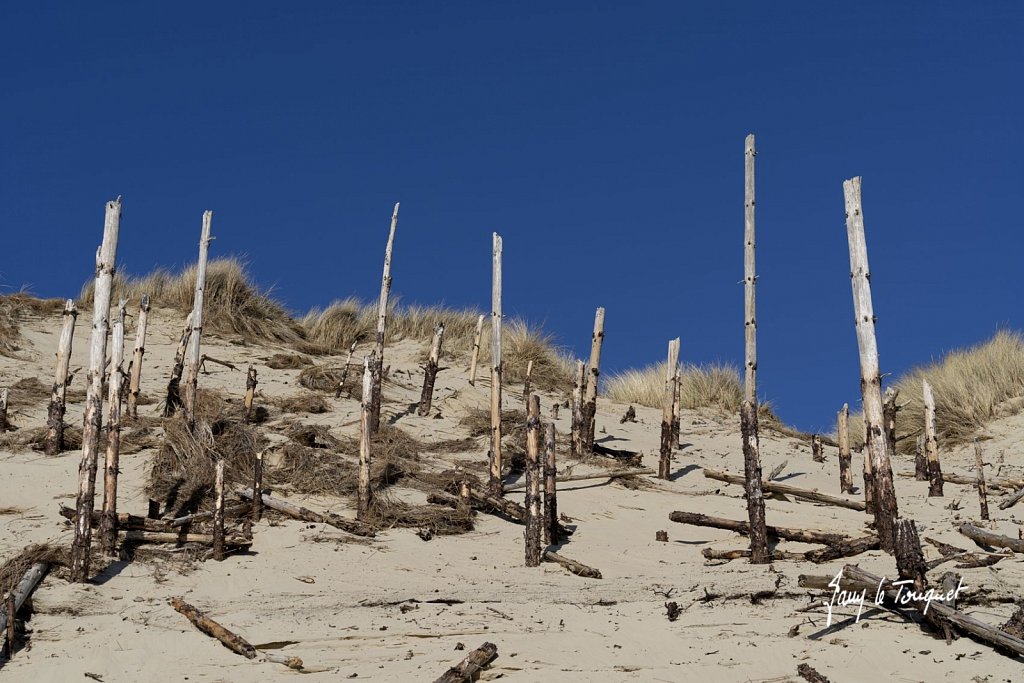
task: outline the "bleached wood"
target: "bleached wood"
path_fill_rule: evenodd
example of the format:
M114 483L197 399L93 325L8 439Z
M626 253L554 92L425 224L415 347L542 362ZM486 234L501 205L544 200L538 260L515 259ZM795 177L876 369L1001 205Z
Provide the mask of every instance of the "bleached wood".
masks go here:
M126 309L126 301L122 300L119 305L117 316L112 323L110 372L108 383L108 413L104 475L104 496L100 535L103 551L108 554L112 554L116 546L117 536L117 498L121 420L121 389L123 378L123 367Z
M667 358L661 433L659 468L659 478L668 480L670 476L671 464L671 456L673 449L673 426L676 389L676 369L678 364L680 341L678 337L669 341Z
M183 374L185 359L192 330L192 312L190 311L187 316L177 347L170 377L168 382L163 417L172 417L181 405L180 382Z
M543 540L546 546L558 542L557 473L556 428L554 422L547 422L545 430L545 442L543 475L544 473L544 517Z
M673 418L672 421L672 443L676 448L680 442L681 430L681 369L677 363L674 374Z
M977 484L981 518L984 520L990 520L987 496L987 491L981 447L979 442L976 439L974 444L975 450L975 459L977 474Z
M195 425L195 405L201 356L201 336L203 325L203 314L205 285L212 220L212 211L206 210L203 215L201 236L196 274L196 282L192 314L192 327L186 359L185 378L185 386L182 398L182 404L186 421L191 430Z
M243 419L247 423L251 420L255 393L258 383L258 374L256 368L251 365L247 368L246 390L243 403L244 407Z
M851 465L851 451L849 433L849 409L848 404L844 404L837 417L837 424L839 456L840 485L841 493L852 493L853 489Z
M740 422L742 446L744 458L744 482L747 501L748 521L750 536L751 564L763 564L771 562L771 554L767 544L766 518L762 487L762 472L759 455L758 417L756 404L745 399L741 402L740 413Z
M151 308L149 295L147 294L142 297L140 306L133 357L131 364L131 369L127 407L128 414L133 418L138 418L137 402L140 392L143 357L145 353L145 342L147 330L149 313Z
M503 495L502 480L502 452L501 435L502 386L502 238L497 233L492 233L492 334L491 347L492 355L490 396L491 420L489 460L489 487L492 494L499 496Z
M583 417L583 430L582 445L584 452L589 453L593 451L596 426L596 406L600 368L601 351L605 334L604 330L605 322L605 310L602 306L596 309L590 359L588 366L589 371L584 398Z
M924 410L925 446L930 486L929 487L929 497L943 497L943 481L938 454L935 420L935 404L934 395L930 383L926 380L922 380L922 387Z
M481 313L478 317L474 335L472 352L469 373L469 384L475 386L481 341L484 322L486 316Z
M362 401L360 415L360 428L357 519L363 520L368 515L371 501L370 478L370 461L371 457L370 446L372 431L372 400L371 396L377 372L379 366L372 352L371 356L364 357L364 365L362 391Z
M400 204L396 203L393 210L383 266L382 280L377 313L376 346L374 357L377 367L372 374L370 426L371 434L379 431L382 394L382 383L387 315L390 290L392 282L391 271L391 265Z
M583 427L583 394L586 381L586 364L581 360L577 360L572 400L571 431L571 452L576 457L583 457L583 441L582 437Z
M225 517L224 513L225 503L224 474L225 464L223 458L217 457L215 468L214 502L212 552L213 559L217 561L224 561L225 531L224 527Z
M119 198L106 204L103 241L96 254L96 274L93 298L93 321L89 357L89 366L82 443L82 457L79 468L79 487L76 504L77 514L72 552L70 574L72 582L84 582L89 578L92 533L92 512L94 508L95 486L102 423L103 385L103 373L106 362L106 349L113 278L115 270L121 208L121 202Z
M341 394L344 389L354 353L358 343L357 341L353 341L350 345L346 361L342 370L341 377L335 394L335 398L340 398Z
M10 594L14 601L14 613L21 609L32 593L45 576L50 567L49 563L36 562L26 572ZM6 610L0 610L0 634L6 633L8 624L8 615Z
M528 361L526 373L524 380L523 396L524 404L528 404L531 393L531 389L532 373L534 361L532 359Z
M70 360L75 326L78 312L74 300L67 299L62 315L63 321L56 354L56 366L47 418L48 431L44 448L47 455L57 455L64 449L64 417L66 409L66 393Z
M525 511L525 566L530 567L540 566L541 558L541 541L543 536L544 518L541 494L541 478L540 448L541 436L540 405L539 397L535 393L529 397L527 416L527 453L525 475L527 487L524 505Z
M9 430L13 429L8 419L8 410L9 388L5 387L0 390L0 434L4 433Z
M757 400L756 374L757 370L755 289L756 283L755 256L755 135L749 134L745 138L744 233L744 296L745 318L745 370L744 393L745 398L756 406Z
M439 367L441 348L445 327L441 322L435 327L428 359L425 368L424 382L417 414L424 417L428 415L432 405L433 391Z

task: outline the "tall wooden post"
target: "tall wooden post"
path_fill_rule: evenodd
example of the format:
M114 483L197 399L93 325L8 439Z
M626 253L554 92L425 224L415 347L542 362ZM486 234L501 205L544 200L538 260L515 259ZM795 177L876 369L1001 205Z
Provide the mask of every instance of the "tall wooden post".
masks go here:
M545 443L544 490L544 544L549 545L559 542L559 525L557 505L557 479L556 444L556 429L553 421L546 424Z
M592 453L596 428L596 404L600 371L600 360L603 341L605 335L604 331L605 309L601 307L596 310L590 357L589 367L589 376L586 386L582 416L583 424L582 447L585 453Z
M544 518L541 500L541 482L539 457L541 436L540 407L539 395L532 394L528 402L527 429L527 459L525 473L526 478L525 517L525 564L529 567L540 566L542 530Z
M225 536L224 525L225 521L224 516L225 495L224 478L225 463L222 457L217 456L215 466L215 485L214 490L215 496L213 518L213 533L212 556L215 561L223 561L225 556L224 549L224 540Z
M110 370L108 384L108 413L104 478L104 497L100 533L102 550L109 555L114 552L117 540L117 483L119 471L119 454L121 423L121 390L123 374L124 343L125 337L124 327L126 316L126 301L122 300L119 305L118 314L112 325Z
M751 564L770 563L771 555L768 549L761 467L759 455L758 412L757 398L756 311L755 289L756 285L755 182L755 135L749 134L745 138L744 209L744 302L745 358L744 397L740 410L742 449L744 456L744 472L750 532Z
M138 418L137 402L140 392L142 368L142 363L145 352L145 344L148 322L148 316L151 308L149 295L145 294L141 299L133 357L131 364L127 410L129 417Z
M977 474L977 484L979 499L981 519L985 520L990 520L987 498L987 490L984 471L984 466L980 444L976 438L974 443L975 453L975 458Z
M371 388L370 419L371 434L379 431L382 396L382 383L386 326L389 296L392 281L391 274L391 264L400 203L396 203L394 207L385 254L380 295L378 305L377 320L375 360L378 366L373 373L373 384Z
M48 430L45 445L45 451L47 455L58 455L64 448L64 418L66 407L66 393L71 352L75 325L77 317L77 310L74 300L68 299L65 304L63 315L63 321L56 354L56 366L47 419Z
M264 451L259 451L256 455L254 466L254 472L252 488L253 499L251 511L251 515L252 521L257 522L261 521L263 510L263 503L262 496L263 486L262 482L263 476L263 465Z
M918 437L915 444L915 480L922 481L926 481L929 479L928 472L928 463L926 455L926 448L925 444L926 440L924 433L921 433Z
M935 403L931 384L926 380L922 380L924 412L925 447L927 456L929 480L930 481L929 492L929 497L943 497L943 479L938 454L935 420Z
M849 409L848 404L844 404L837 417L837 425L839 456L840 488L841 493L853 493L853 488L851 465L851 452L849 432Z
M340 398L341 394L344 389L354 353L358 343L357 341L353 341L350 346L344 367L343 367L338 386L335 393L335 398Z
M868 434L866 421L862 421L862 433L863 441L862 454L863 478L864 482L865 512L871 516L875 516L875 495L874 478L872 466L872 460L867 449Z
M244 400L244 407L243 422L248 423L251 419L255 393L258 383L258 376L256 368L251 365L247 368L246 390Z
M79 487L76 505L75 535L73 543L70 574L72 582L84 582L89 578L96 471L102 422L102 393L112 284L115 268L121 206L120 199L106 203L106 210L103 241L96 255L96 276L93 297L93 322L90 346L90 363L87 378L87 390L82 443L82 457L79 469Z
M481 341L485 315L479 314L474 335L472 352L469 373L469 384L475 386Z
M532 359L528 361L526 373L524 380L523 397L524 404L528 404L529 398L531 394L531 385L532 373L534 361Z
M370 474L371 454L370 450L372 430L372 388L379 372L380 365L372 352L369 357L364 357L364 363L361 410L360 415L360 445L359 458L357 518L361 520L366 518L369 512L371 503Z
M900 408L897 403L897 399L899 394L899 390L893 387L887 387L883 396L883 416L888 449L889 455L895 455L896 451L897 432L896 425L897 413Z
M870 457L875 497L875 520L881 547L891 554L895 549L895 533L898 509L884 424L878 350L876 340L870 277L861 200L861 178L857 177L844 182L844 193L850 260L850 267L861 372L861 382L866 439L866 457Z
M184 369L185 358L192 331L192 311L187 316L178 344L170 378L168 382L163 417L172 417L182 405L180 389L180 383Z
M678 362L680 339L677 337L669 342L667 359L660 447L659 470L658 478L669 479L671 471L671 456L674 445L672 440L673 434L674 409L676 392L676 369Z
M577 360L571 407L571 451L574 457L583 457L583 398L586 381L586 364L581 360Z
M681 370L677 363L676 368L675 366L673 388L674 392L673 399L672 442L674 447L678 447L680 442L681 430Z
M203 215L201 239L199 245L199 254L196 275L196 282L192 315L192 328L186 360L185 385L183 396L183 407L186 421L190 430L196 425L195 409L199 370L201 359L201 336L203 324L203 310L205 285L212 218L212 211L206 210Z
M492 335L491 345L492 355L491 382L491 425L489 463L490 468L489 487L492 493L498 496L503 496L501 428L502 396L502 346L501 342L502 320L502 278L501 274L502 258L502 238L496 233L492 234Z
M438 370L443 336L445 327L443 323L439 323L435 328L429 355L425 368L424 382L417 414L424 417L428 415L432 405L432 396Z

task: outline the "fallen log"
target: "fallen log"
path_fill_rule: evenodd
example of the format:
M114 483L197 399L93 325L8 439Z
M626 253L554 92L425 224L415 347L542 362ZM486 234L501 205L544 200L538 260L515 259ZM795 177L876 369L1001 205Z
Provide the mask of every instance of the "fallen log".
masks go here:
M596 569L570 559L564 557L550 550L545 550L542 554L542 560L559 564L572 573L581 577L601 579L602 575L600 571Z
M213 518L213 511L196 513L172 519L166 522L168 527L175 528L187 525L193 522L209 520ZM248 502L224 508L225 517L234 516L241 516L246 514L250 511L252 504Z
M492 495L486 491L482 492L471 486L468 491L470 499L470 504L473 509L489 512L497 512L518 524L525 524L525 507L511 500ZM437 492L428 496L428 503L456 508L461 504L459 498L446 493ZM558 522L557 532L565 537L573 534L573 529L569 528Z
M492 643L486 642L470 653L458 664L454 666L433 682L436 683L471 683L477 679L481 670L491 663L497 656L497 647Z
M608 457L626 464L637 467L642 464L642 454L634 451L622 450L610 448L598 443L594 443L591 450L592 454Z
M853 556L879 547L879 538L873 535L857 539L849 540L839 544L801 553L777 550L771 552L771 560L810 561L816 563L822 563L845 557ZM701 553L705 558L711 560L728 560L750 558L750 550L718 550L710 548L704 548Z
M1024 498L1024 487L1022 487L1009 497L999 503L998 507L1001 509L1008 509ZM987 481L987 487L992 488L992 483Z
M655 474L655 470L651 469L620 469L618 470L610 470L603 473L587 475L574 475L561 477L557 478L557 483L603 479L613 479L635 475L646 475ZM506 492L526 489L525 482L504 486Z
M355 520L344 518L336 514L327 512L321 513L274 498L266 494L262 494L263 505L300 520L317 523L325 523L357 536L374 537L376 532L371 525ZM235 494L247 500L253 500L253 493L245 489L237 489Z
M783 539L807 543L823 544L832 546L851 542L850 538L842 534L836 533L780 527L768 525L767 530L768 535ZM718 528L734 531L745 535L749 533L749 523L745 521L740 521L681 511L675 511L669 514L669 519L674 522L699 526Z
M823 493L816 490L806 489L770 481L762 481L762 490L766 492L792 496L816 502L843 507L859 511L865 511L866 507L865 502ZM744 479L743 475L729 473L708 468L704 468L703 472L705 477L729 483L743 485Z
M166 532L172 529L165 520L154 519L123 513L116 513L117 529L122 530L142 530L156 532ZM76 509L61 505L58 513L63 517L74 523L77 517ZM92 524L97 525L101 522L102 515L101 511L93 511L92 516Z
M962 523L959 528L960 533L980 544L996 547L1007 548L1015 552L1024 552L1024 540L1015 539L984 530L968 523Z
M752 553L749 549L721 550L710 548L704 548L701 552L704 557L709 560L729 560L750 558ZM806 559L803 553L776 550L770 551L769 556L770 561L791 560L797 561Z
M171 532L150 531L129 529L121 533L121 541L127 543L193 543L209 545L213 544L214 538L212 534L187 533L183 531ZM243 547L252 545L252 540L238 535L226 536L223 543L227 546Z
M1006 478L1000 479L986 480L986 485L988 489L1016 489L1024 487L1024 479L1017 479ZM942 473L942 478L944 482L976 487L977 483L977 478L951 473ZM901 472L898 473L900 477L912 478L916 475L911 472Z
M15 614L21 608L44 577L51 566L46 562L36 562L28 569L10 595L13 600ZM0 634L6 633L8 626L8 611L0 608Z
M802 663L797 666L797 672L799 676L809 683L830 683L829 679L824 676L808 664Z

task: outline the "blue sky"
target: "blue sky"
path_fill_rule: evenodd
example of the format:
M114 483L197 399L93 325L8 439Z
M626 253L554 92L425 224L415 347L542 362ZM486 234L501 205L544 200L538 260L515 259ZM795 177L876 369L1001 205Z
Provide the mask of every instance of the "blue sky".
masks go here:
M203 209L214 210L214 255L245 254L258 281L297 312L350 295L375 297L392 204L402 201L392 290L405 302L488 306L490 232L505 236L505 311L543 323L567 346L586 353L595 306L607 307L606 372L663 359L668 338L679 335L685 362L742 361L743 138L754 131L758 142L759 393L788 421L808 430L829 429L842 402L860 403L841 181L861 174L883 372L897 373L953 348L983 340L1001 326L1024 327L1019 291L1024 143L1021 134L1024 6L1018 3L590 2L557 3L413 2L335 3L2 3L0 142L0 287L70 297L91 274L105 200L124 195L121 268L134 274L194 260Z

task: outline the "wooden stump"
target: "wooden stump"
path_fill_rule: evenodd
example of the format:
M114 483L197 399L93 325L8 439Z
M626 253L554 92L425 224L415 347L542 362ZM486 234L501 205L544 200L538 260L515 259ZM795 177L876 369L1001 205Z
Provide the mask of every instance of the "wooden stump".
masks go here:
M896 452L897 434L896 424L897 414L901 407L897 403L897 399L899 394L899 390L893 387L887 387L884 393L883 404L883 421L885 428L888 451L892 457Z
M759 460L759 445L757 407L745 398L740 409L741 433L743 444L745 485L750 533L751 564L769 563L771 559L767 544L767 536L763 495L761 484L762 472Z
M666 480L670 478L671 470L671 456L674 448L673 437L674 431L673 427L676 390L676 369L678 362L680 339L676 338L669 342L667 360L661 433L659 467L659 478Z
M180 389L180 383L184 370L185 356L192 331L192 311L187 316L183 330L180 336L170 378L168 382L163 417L172 417L182 405Z
M812 461L820 463L825 462L825 459L823 449L823 443L819 434L814 434L812 437Z
M370 443L373 432L372 425L372 388L376 380L376 376L379 371L379 365L372 354L364 359L363 386L362 401L360 415L360 432L357 519L364 521L369 513L372 494L370 486L370 470L371 460Z
M261 451L256 454L254 465L254 472L252 490L252 499L253 501L251 511L252 520L255 522L261 521L263 512L263 503L262 494L263 486L262 482L263 476L263 464L264 452Z
M340 398L345 386L349 372L353 355L359 341L353 341L350 346L344 367L342 369L341 375L338 386L335 393L335 399Z
M126 302L122 300L119 306L117 318L113 321L111 345L111 361L108 385L108 407L109 411L107 425L104 476L104 499L100 533L102 550L108 554L113 554L117 540L117 489L119 469L119 455L121 424L121 389L123 374L123 363L125 334L124 329L126 314L125 306Z
M589 366L589 375L586 386L582 415L583 426L582 439L582 451L588 454L593 451L596 427L596 401L597 401L601 351L605 334L604 329L605 309L600 307L596 311Z
M47 420L48 430L44 447L46 455L57 455L64 450L64 417L66 409L66 395L70 358L77 315L77 308L73 300L68 299L65 303L62 326L56 354L56 365Z
M577 360L574 385L571 406L571 451L574 457L579 458L583 456L583 395L586 382L586 364L581 360Z
M524 404L528 406L529 400L531 393L531 381L534 362L532 359L528 361L526 373L524 380L523 397Z
M849 432L849 409L848 404L844 404L842 409L839 411L837 420L838 426L839 460L840 484L841 493L853 493L853 486L851 466L851 454Z
M927 380L922 380L924 408L925 447L927 458L929 481L929 497L943 497L943 479L938 454L935 424L935 403L932 389Z
M393 210L385 253L380 294L378 303L376 337L376 351L373 357L377 365L372 374L373 384L371 388L370 403L370 421L371 435L379 431L382 394L382 383L386 329L389 295L392 282L391 273L391 262L400 204L396 203Z
M925 436L923 433L916 439L915 450L915 479L919 481L928 481L929 477L928 470L928 463L926 453Z
M429 355L425 368L424 382L419 403L418 414L424 417L428 415L432 405L432 396L438 370L443 336L445 327L443 323L439 323L435 328Z
M257 371L255 367L251 365L247 369L246 390L244 400L244 414L243 419L245 423L251 422L252 412L255 393L258 384L257 377Z
M486 642L481 646L473 651L457 665L452 667L440 677L436 679L433 683L471 683L477 680L480 672L497 657L497 647L492 643Z
M527 486L524 507L526 512L525 523L525 564L529 567L539 566L541 561L541 542L543 533L544 519L541 497L539 452L540 452L540 435L541 429L539 396L532 394L528 404L527 427L527 454L525 475Z
M215 495L213 521L213 539L212 558L217 561L223 561L225 556L224 551L225 538L224 519L225 496L224 481L224 472L225 464L222 457L218 457L216 461L215 474L215 484L214 491Z
M916 526L913 520L900 518L897 523L895 554L897 565L897 569L901 579L914 580L914 586L917 591L923 591L927 584L926 575L926 567Z
M2 388L0 391L0 434L10 431L13 427L9 421L8 414L9 388Z
M492 330L491 349L492 355L490 395L491 419L489 459L489 488L491 493L499 497L503 495L501 427L502 397L502 344L501 340L502 324L502 238L496 233L492 233Z
M149 294L145 294L141 300L133 356L131 367L127 405L128 415L132 418L138 418L138 399L141 389L142 364L145 353L145 343L148 324L148 318L151 307Z
M206 273L207 269L209 245L212 240L210 235L212 220L212 211L206 210L203 215L201 239L199 245L199 254L196 275L196 281L192 315L192 329L186 358L185 375L185 386L182 398L182 406L186 421L190 430L194 430L196 418L195 410L199 371L201 360L201 339L202 331Z
M974 443L977 477L977 487L978 491L981 517L984 520L990 520L987 496L987 492L981 448L977 439Z
M474 335L472 352L469 373L469 384L475 386L481 341L485 315L481 314L478 317Z
M560 540L559 531L557 501L557 473L556 450L556 429L554 423L549 422L546 426L545 439L544 492L544 541L545 545L557 544Z

